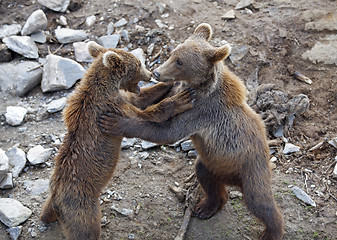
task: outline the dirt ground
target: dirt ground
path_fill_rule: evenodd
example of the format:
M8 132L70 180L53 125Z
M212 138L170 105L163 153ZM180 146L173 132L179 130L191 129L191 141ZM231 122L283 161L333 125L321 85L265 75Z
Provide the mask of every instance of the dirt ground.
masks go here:
M79 9L65 13L57 13L43 8L49 21L48 29L51 33L57 26L56 20L62 15L66 16L70 28L88 30L91 40L106 34L108 22L115 22L123 17L130 21L138 16L139 22L126 25L130 33L131 49L142 47L145 52L149 44L145 39L156 41L153 56L162 49L161 62L168 58L166 49L173 47L185 40L199 23L206 22L213 26L214 33L211 43L219 47L224 39L233 46L249 45L249 53L234 65L228 58L225 63L232 71L246 82L258 68L258 84L271 83L290 95L305 94L310 98L310 106L308 110L296 117L293 127L288 132L287 139L292 143L301 147L301 151L288 156L282 155L283 144L278 145L274 154L278 160L273 171L273 188L276 200L285 220L285 232L284 239L337 239L337 180L332 178L332 172L335 165L336 148L328 144L313 152L307 151L313 146L325 139L331 139L337 136L337 74L335 65L315 64L301 58L302 53L312 48L314 44L329 32L304 31L305 21L302 17L303 12L316 9L330 13L337 10L337 2L332 0L301 0L297 1L285 0L257 1L250 13L246 10L235 10L236 18L232 20L222 20L224 13L234 8L238 1L232 0L227 1L187 0L173 1L163 0L159 2L167 4L164 12L170 15L166 18L162 18L155 1L146 0L140 1L77 0L81 5ZM169 185L183 185L184 181L194 170L193 164L194 160L168 146L146 150L151 155L145 160L141 158L142 149L137 145L123 152L114 176L102 194L102 239L174 239L181 225L184 214L184 206L169 189ZM73 89L51 93L43 93L38 86L26 96L19 99L0 92L0 114L4 114L6 107L20 102L25 106L37 110L19 127L12 127L5 124L4 115L0 116L0 147L5 151L17 143L26 153L33 145L40 144L46 147L54 147L50 136L59 136L65 133L61 113L43 114L41 109L49 101L69 94ZM202 220L192 217L186 236L186 240L229 239L257 239L263 230L263 226L246 208L243 201L240 197L230 199L222 211L209 220ZM0 192L0 197L11 197L18 200L33 211L32 215L23 225L21 239L39 239L44 240L63 239L58 223L46 227L38 219L42 204L48 193L32 197L23 185L24 180L49 179L54 161L50 159L47 163L37 167L31 166L17 179L13 189ZM42 7L35 1L0 0L0 25L16 23L24 24L31 12ZM307 192L317 204L317 207L309 207L296 198L291 189L295 184ZM51 39L47 43L38 45L41 58L48 54L48 46L53 53L61 45ZM294 78L289 70L290 67L313 79L313 84L309 85ZM61 47L56 54L74 59L72 43ZM112 205L121 208L137 210L138 214L125 216L111 209ZM84 25L85 18L94 14L99 19L90 29ZM6 232L6 226L0 223L0 240L10 239ZM155 19L161 19L171 28L162 30L155 24ZM147 29L148 35L140 34L134 29L137 23ZM108 198L110 190L122 198L118 201L113 197ZM129 43L122 41L118 47L125 47ZM148 69L152 70L159 65L155 64ZM270 133L269 138L275 139ZM147 55L149 64L151 58Z

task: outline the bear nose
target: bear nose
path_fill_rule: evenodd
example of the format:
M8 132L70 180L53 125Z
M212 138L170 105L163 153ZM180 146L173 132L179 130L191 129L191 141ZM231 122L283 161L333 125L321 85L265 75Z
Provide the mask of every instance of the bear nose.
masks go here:
M159 79L160 75L156 70L153 74L155 78L155 79Z

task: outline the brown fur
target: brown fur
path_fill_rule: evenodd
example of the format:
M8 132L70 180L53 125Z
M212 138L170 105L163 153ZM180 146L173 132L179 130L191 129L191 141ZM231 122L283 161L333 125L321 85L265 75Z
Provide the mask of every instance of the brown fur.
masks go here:
M99 114L108 109L113 109L117 112L138 118L157 122L166 120L174 115L192 107L188 91L164 100L159 102L172 88L172 84L161 83L149 88L143 89L138 97L130 92L119 91L119 87L131 91L137 91L137 85L140 80L146 81L150 79L151 73L142 67L138 59L131 54L117 49L104 49L91 41L88 45L88 50L95 59L73 94L68 100L68 105L63 112L65 122L68 132L61 147L55 159L56 165L50 181L50 195L44 205L40 219L47 222L59 221L63 227L66 238L73 240L85 239L95 240L99 239L101 218L98 198L102 189L111 177L118 160L122 136L105 136L98 127L96 121ZM160 103L152 106L148 106L156 102Z
M248 209L265 224L266 228L261 238L265 240L280 240L283 235L283 219L275 203L271 187L271 172L269 164L269 152L267 144L265 128L262 119L246 104L246 89L242 81L226 68L222 60L228 56L231 48L227 45L220 47L213 47L207 42L212 31L208 24L201 24L196 29L193 35L175 49L169 59L153 73L159 81L185 81L188 86L196 90L196 98L195 107L162 123L156 124L131 118L125 118L113 113L103 116L100 121L103 128L107 133L117 133L129 137L136 137L163 144L172 143L186 137L190 136L199 155L196 164L196 175L205 193L205 198L195 206L195 213L198 218L204 219L212 217L227 201L228 195L225 185L236 185L242 189Z

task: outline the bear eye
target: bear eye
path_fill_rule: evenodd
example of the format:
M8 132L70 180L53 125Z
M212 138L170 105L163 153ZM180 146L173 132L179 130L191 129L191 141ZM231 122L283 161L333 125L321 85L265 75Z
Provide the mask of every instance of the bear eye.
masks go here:
M178 60L177 58L176 63L178 66L182 66L183 64L181 60L179 58Z

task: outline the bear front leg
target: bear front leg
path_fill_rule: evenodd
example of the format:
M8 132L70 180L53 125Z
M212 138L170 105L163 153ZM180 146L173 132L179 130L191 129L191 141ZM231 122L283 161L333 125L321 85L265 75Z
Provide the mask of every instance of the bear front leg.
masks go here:
M133 94L131 101L132 104L137 107L143 110L149 106L157 103L167 96L168 94L171 90L173 86L173 83L163 83L161 82L154 85L154 86L143 88L140 91L139 95Z
M159 103L154 105L150 106L143 111L137 113L137 118L147 121L152 122L163 122L176 115L184 112L194 107L194 94L195 94L194 90L188 89L178 94L168 98L166 98Z

